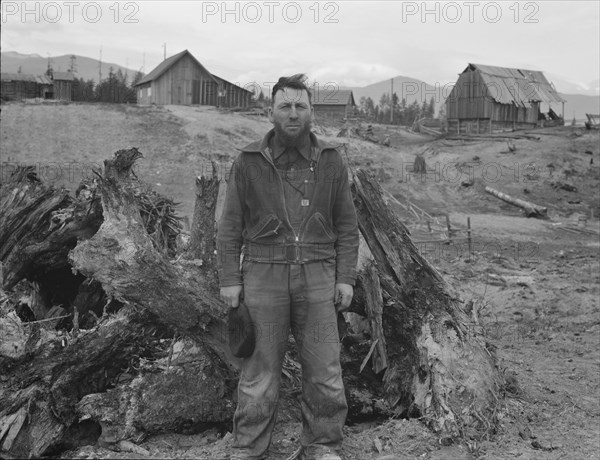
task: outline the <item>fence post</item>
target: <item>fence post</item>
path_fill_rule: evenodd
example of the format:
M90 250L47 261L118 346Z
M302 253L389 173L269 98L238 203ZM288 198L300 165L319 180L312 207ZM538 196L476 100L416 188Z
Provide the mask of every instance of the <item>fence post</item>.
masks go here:
M466 260L470 261L471 259L472 250L471 233L471 228L470 217L467 217L467 229L468 249L468 259Z
M446 220L448 235L448 239L450 243L452 242L451 229L450 221L449 216L450 215L446 214Z

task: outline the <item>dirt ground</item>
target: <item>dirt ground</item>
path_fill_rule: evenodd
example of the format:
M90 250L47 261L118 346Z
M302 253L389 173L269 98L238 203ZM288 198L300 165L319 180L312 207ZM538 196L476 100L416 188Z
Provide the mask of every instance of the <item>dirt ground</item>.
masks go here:
M505 140L437 140L401 129L374 125L376 137L390 137L390 147L354 138L337 138L335 127L319 125L325 139L343 144L351 168L367 168L374 172L389 195L389 204L402 216L420 250L466 300L473 300L480 308L480 320L488 341L496 348L506 383L500 427L486 438L452 444L432 433L418 420L369 421L347 427L343 457L352 460L385 458L456 459L570 459L599 458L600 446L600 189L600 133L574 126L517 133L540 138L514 139L516 150L511 153ZM2 104L0 131L3 179L17 163L36 164L42 177L73 189L90 170L119 149L138 147L145 156L137 170L138 176L181 204L181 213L191 219L194 197L194 177L209 170L211 160L218 161L219 173L224 174L236 148L261 136L271 127L266 119L201 107L149 107L75 104L67 105ZM139 444L154 458L225 459L231 442L231 434L213 429L197 434L168 434L150 437ZM295 449L300 425L294 420L278 423L270 459L283 459ZM548 219L526 218L521 210L484 192L487 186L548 208ZM146 458L144 454L110 450L97 446L87 446L64 455L74 458ZM416 155L421 153L427 165L427 174L412 174L412 165ZM453 231L451 244L447 244L447 217ZM467 239L467 219L471 228L471 245Z

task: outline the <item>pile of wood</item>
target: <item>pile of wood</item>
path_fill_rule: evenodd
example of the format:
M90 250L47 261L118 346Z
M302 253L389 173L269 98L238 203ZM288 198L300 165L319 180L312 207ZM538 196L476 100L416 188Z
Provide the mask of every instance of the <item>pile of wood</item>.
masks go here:
M50 455L86 443L129 445L148 434L172 431L198 432L216 424L230 429L239 362L230 354L226 340L225 309L219 300L214 261L214 215L220 184L216 176L199 179L191 242L184 254L171 241L179 229L169 201L150 192L130 171L141 154L133 149L120 151L104 163L104 172L78 189L76 197L43 184L30 169L19 169L1 188L0 251L4 289L0 327L14 346L0 348L0 446L4 456L24 457ZM501 382L493 353L487 348L474 308L468 309L435 269L419 254L406 229L383 199L383 191L367 173L358 171L352 183L361 234L361 252L359 278L342 343L342 360L351 421L367 416L421 417L433 429L446 435L480 439L495 430ZM292 391L283 391L281 407L293 411L298 404L299 367L292 350L287 354L283 380ZM62 327L46 314L60 302L68 320ZM162 218L147 219L148 199ZM97 321L81 322L92 311ZM18 305L29 315L15 313Z

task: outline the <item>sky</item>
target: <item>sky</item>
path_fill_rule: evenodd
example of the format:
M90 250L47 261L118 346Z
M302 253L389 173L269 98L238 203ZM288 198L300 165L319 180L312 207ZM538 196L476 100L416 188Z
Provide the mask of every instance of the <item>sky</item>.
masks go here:
M102 49L102 61L149 72L163 60L165 49L167 57L187 48L212 73L243 86L254 82L267 87L280 76L303 72L317 85L363 86L401 75L417 78L430 84L454 82L469 62L537 70L587 87L600 76L600 4L599 0L579 1L417 1L252 1L248 2L136 1L110 2L74 1L28 2L2 0L1 50L45 56L73 54L97 58Z

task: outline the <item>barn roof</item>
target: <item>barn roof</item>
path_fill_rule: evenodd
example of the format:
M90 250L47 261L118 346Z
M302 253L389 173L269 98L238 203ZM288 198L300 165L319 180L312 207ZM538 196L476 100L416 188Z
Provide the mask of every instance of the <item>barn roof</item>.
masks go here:
M228 81L222 78L215 75L211 75L218 81L216 82L223 82L236 87L251 94L253 94L253 92L246 89Z
M69 72L62 72L54 71L52 74L53 81L54 80L69 81L73 81L75 78L73 73Z
M542 72L533 70L500 67L470 63L463 73L478 70L489 92L493 99L502 104L514 104L526 107L529 107L531 101L539 101L547 103L564 102L554 87L548 81Z
M154 81L162 75L171 67L183 57L187 54L207 73L212 76L212 74L190 53L187 49L170 57L164 60L147 75L140 80L135 86L136 86Z
M323 88L316 91L311 91L312 105L325 105L330 106L341 105L345 106L350 101L352 105L356 105L355 102L352 90L329 89Z
M0 73L0 79L3 81L14 81L33 82L37 83L42 84L52 85L52 82L48 76L44 75L40 75L38 76L30 74L16 73Z

